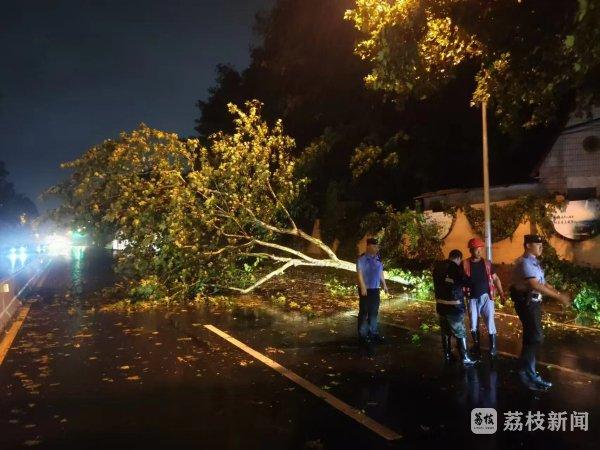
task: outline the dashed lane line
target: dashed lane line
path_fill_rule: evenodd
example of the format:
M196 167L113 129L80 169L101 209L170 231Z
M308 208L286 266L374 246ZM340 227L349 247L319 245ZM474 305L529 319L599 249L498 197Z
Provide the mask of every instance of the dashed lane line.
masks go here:
M231 336L225 332L212 325L208 324L204 327L214 333L266 365L288 379L305 389L332 406L385 439L391 441L401 439L401 435L367 416L331 394L321 389L312 383L290 370Z

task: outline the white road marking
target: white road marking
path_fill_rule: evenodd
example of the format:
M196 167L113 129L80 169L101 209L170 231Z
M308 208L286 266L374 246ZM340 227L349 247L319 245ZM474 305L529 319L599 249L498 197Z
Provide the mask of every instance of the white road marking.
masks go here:
M321 389L312 383L259 352L255 350L221 330L212 325L203 325L209 330L255 358L282 375L323 400L341 412L345 414L384 438L391 441L401 439L401 435L374 420L327 392Z

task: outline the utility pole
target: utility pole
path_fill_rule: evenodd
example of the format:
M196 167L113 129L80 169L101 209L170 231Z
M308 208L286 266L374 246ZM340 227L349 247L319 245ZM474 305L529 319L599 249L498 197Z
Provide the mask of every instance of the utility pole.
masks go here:
M492 250L491 227L491 222L489 182L489 167L488 144L487 121L487 104L484 100L482 103L482 133L483 155L483 183L484 205L484 217L485 223L484 228L486 251L486 257L492 262Z

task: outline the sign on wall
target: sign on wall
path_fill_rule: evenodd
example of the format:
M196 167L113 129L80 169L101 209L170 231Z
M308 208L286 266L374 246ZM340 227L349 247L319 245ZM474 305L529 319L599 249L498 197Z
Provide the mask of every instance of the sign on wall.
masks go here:
M557 208L553 218L553 222L555 230L558 234L568 239L579 241L594 237L600 233L600 200L595 199L584 200L568 201L565 208Z

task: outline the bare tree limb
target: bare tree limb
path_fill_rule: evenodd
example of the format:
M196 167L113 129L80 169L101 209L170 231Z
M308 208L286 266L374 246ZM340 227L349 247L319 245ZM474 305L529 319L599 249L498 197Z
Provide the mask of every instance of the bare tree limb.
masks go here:
M217 250L208 252L204 252L201 254L208 256L216 256L228 250L239 249L250 246L254 243L251 241L246 243L238 245L228 245L224 246Z
M273 189L269 180L267 180L267 185L271 194L276 202L283 210L291 224L293 229L297 231L298 228L295 222L291 216L288 210L283 204L275 193Z
M229 289L239 292L245 295L274 277L284 273L286 269L292 266L307 265L302 260L292 259L281 266L277 269L271 272L263 277L257 281L252 285L244 289L231 287Z
M315 245L325 252L331 260L337 261L338 259L336 254L325 244L319 239L315 238L307 233L301 230L302 229L297 229L298 236L307 241Z
M288 229L283 229L267 223L257 218L251 210L247 209L247 211L251 214L253 218L259 225L268 230L278 234L294 236L298 237L311 243L315 245L319 248L332 260L336 261L338 258L336 254L325 244L319 239L315 238L307 233L298 228Z
M283 257L262 252L250 252L248 253L242 253L242 256L254 257L268 259L281 262L288 262L294 258L284 257Z
M306 260L278 257L274 255L257 253L259 254L250 254L248 255L256 256L261 255L282 262L287 259L287 262L275 270L272 271L257 281L252 285L246 288L241 288L230 286L224 288L244 294L249 293L261 285L273 278L282 274L290 267L304 266L315 267L329 267L352 271L355 271L355 265L349 262L340 260L336 261L326 260L314 260L312 263ZM408 285L408 282L398 277L390 277L386 276L386 278L403 284Z
M312 264L317 265L319 260L308 256L299 251L290 248L282 245L260 240L254 240L255 243L262 246L279 250L283 252L291 254L303 260Z

